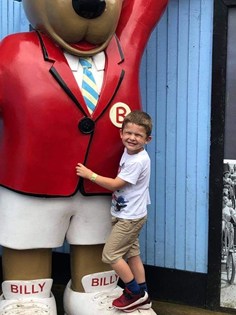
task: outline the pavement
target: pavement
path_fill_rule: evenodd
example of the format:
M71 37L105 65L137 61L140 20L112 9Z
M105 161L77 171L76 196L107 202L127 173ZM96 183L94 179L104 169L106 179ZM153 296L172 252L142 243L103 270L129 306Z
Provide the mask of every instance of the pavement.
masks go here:
M153 304L153 308L155 311L157 315L222 315L231 314L231 315L235 314L235 312L233 313L229 311L225 312L226 311L222 312L208 310L199 308L182 305L171 303L163 302L159 301L155 301Z

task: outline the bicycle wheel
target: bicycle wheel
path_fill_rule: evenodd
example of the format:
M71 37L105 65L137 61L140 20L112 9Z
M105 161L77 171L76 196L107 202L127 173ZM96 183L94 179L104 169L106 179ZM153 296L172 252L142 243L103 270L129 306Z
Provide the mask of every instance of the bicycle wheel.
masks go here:
M235 277L235 254L233 252L229 251L228 254L226 262L226 269L227 275L227 279L230 284L233 284Z

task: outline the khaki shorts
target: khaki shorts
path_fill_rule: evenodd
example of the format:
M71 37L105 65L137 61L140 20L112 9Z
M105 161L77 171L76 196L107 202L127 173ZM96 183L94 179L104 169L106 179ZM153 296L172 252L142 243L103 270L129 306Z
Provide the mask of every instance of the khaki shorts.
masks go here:
M138 238L141 230L147 219L147 216L139 219L133 219L129 220L125 219L121 219L116 217L112 217L112 230L110 235L108 238L103 250L102 261L109 264L116 263L120 258L128 259L132 257L140 255L140 251L139 240Z

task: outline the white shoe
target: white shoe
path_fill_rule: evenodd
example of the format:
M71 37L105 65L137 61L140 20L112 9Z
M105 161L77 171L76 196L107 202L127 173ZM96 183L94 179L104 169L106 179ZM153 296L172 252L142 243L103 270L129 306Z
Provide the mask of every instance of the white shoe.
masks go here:
M106 291L87 293L76 292L71 289L71 280L67 285L64 294L64 305L65 315L117 315L122 313L120 311L115 309L112 305L112 301L120 296L123 290L118 286L112 290Z
M23 281L7 281L3 282L2 287L3 293L0 297L0 315L57 315L56 304L54 296L51 292L52 280L50 279L39 279L41 280Z
M82 283L86 293L76 292L71 289L71 280L67 285L64 294L64 305L65 315L124 315L124 312L113 307L112 304L113 300L119 297L123 293L123 289L117 286L118 278L114 282L115 276L114 271L106 272L85 276L86 280L82 278ZM156 313L151 309L145 310L140 309L132 311L132 315L155 315ZM100 284L95 286L90 284L95 284L93 283ZM103 279L99 280L94 281L94 279Z

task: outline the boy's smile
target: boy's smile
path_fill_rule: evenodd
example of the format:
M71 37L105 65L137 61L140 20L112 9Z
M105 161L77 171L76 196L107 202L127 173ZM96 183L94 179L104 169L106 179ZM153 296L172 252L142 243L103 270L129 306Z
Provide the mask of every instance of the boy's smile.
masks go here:
M124 146L126 147L128 154L134 154L138 153L143 150L144 145L146 145L151 140L151 136L147 136L145 128L142 126L132 123L128 122L125 126L123 130L120 130L120 136L122 140Z

